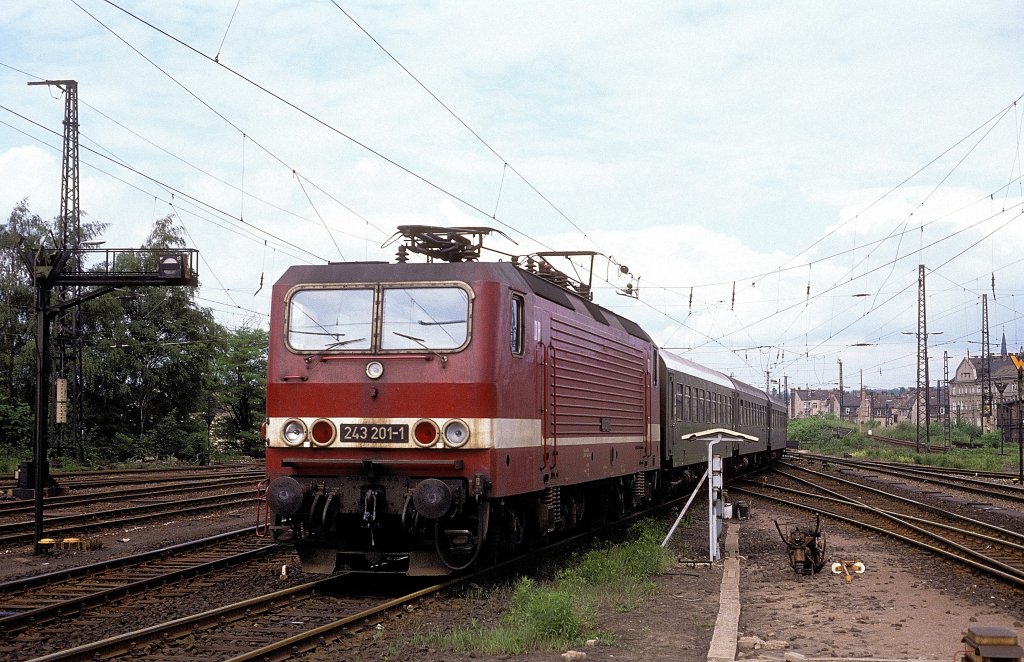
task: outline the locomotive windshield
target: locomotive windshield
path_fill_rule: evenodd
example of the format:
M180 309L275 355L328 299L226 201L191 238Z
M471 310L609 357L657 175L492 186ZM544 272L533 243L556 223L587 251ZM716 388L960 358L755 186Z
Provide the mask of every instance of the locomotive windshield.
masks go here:
M295 351L368 351L450 350L460 348L467 342L469 329L469 293L461 287L378 287L299 290L292 295L289 302L288 344ZM380 319L375 318L375 310L380 311ZM380 305L374 306L379 297Z
M383 309L381 350L394 350L424 348L435 349L454 349L463 345L467 339L468 327L468 294L460 288L389 288L383 290Z

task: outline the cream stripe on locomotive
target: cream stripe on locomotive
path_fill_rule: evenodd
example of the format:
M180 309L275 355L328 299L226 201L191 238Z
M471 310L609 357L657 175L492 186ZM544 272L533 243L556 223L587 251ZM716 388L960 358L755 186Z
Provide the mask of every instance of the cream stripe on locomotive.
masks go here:
M539 447L543 444L540 419L423 419L401 418L379 419L295 417L291 418L270 418L267 422L267 437L272 448L451 448L476 449ZM603 435L599 436L567 436L546 442L566 446L592 444L635 443L644 441L640 435ZM649 442L656 444L660 441L660 427L652 424L649 428Z

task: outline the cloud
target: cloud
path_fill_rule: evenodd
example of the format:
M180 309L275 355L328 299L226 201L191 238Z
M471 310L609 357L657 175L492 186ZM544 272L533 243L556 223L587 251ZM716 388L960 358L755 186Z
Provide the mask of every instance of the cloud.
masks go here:
M29 145L10 148L0 153L0 209L6 215L22 198L28 198L30 210L44 218L53 218L59 213L60 203L60 180L61 166L60 155L56 156L39 147ZM56 181L56 196L54 192Z

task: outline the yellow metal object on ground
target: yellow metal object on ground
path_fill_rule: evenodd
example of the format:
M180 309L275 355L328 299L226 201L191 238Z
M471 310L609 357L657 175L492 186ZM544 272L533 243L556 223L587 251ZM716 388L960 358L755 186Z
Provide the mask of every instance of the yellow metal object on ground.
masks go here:
M865 564L858 560L837 560L831 564L831 569L834 574L844 574L845 583L852 583L853 575L850 573L863 574L866 570Z

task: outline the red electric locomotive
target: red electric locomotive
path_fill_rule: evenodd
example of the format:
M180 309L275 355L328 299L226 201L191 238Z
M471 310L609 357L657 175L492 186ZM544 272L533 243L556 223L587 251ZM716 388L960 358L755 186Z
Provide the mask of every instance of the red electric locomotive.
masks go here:
M268 480L265 497L276 537L293 539L306 571L331 572L337 568L418 575L444 574L470 566L484 548L497 552L513 549L528 538L570 528L590 518L614 517L647 500L659 488L660 438L657 348L637 325L589 301L589 285L572 280L551 266L552 254L542 254L522 262L476 262L487 228L448 229L406 226L398 263L345 263L291 267L273 287L265 432ZM406 262L409 251L427 255L427 263Z

